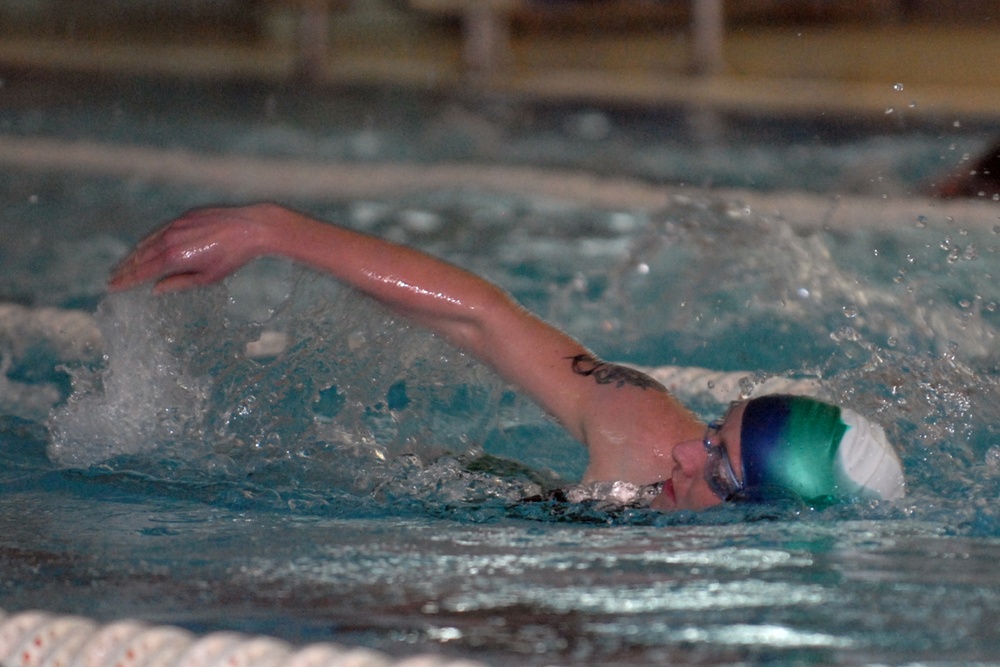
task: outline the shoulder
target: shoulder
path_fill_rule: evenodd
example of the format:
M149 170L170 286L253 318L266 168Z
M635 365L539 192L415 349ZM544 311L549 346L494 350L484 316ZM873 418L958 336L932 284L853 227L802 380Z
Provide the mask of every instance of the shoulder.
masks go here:
M642 372L630 367L600 360L589 354L584 353L576 355L570 358L571 370L578 375L592 377L598 385L613 385L616 389L621 389L627 385L647 390L667 392L666 388L656 380Z
M673 467L672 453L674 444L701 437L704 431L704 424L661 384L642 372L627 366L602 361L590 355L580 355L572 359L572 371L591 382L584 411L583 439L588 448L590 459L586 474L586 481L619 480L641 483L655 482L668 477Z

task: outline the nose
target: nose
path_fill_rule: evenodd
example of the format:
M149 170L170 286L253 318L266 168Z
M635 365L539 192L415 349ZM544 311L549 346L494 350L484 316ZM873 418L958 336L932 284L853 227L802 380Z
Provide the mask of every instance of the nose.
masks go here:
M674 447L672 453L672 457L677 465L680 467L684 475L689 478L693 478L701 475L703 470L707 454L706 454L702 440L688 440L677 443Z

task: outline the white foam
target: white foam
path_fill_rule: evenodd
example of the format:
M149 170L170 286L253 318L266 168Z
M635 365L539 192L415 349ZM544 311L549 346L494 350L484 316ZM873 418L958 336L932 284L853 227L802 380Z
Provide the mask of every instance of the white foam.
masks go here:
M170 341L164 337L158 300L151 299L146 291L136 290L107 297L98 310L97 320L102 329L106 367L98 373L82 370L74 374L74 393L66 404L53 412L48 422L53 436L47 452L54 462L69 466L88 466L120 454L132 454L165 439L178 438L199 419L200 406L204 406L207 384L203 379L189 376L171 349Z

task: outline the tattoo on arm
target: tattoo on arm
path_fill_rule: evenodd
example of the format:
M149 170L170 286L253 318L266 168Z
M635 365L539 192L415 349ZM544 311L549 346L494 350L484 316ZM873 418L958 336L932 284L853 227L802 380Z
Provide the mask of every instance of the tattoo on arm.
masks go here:
M609 364L587 354L580 354L569 358L573 372L580 375L593 377L598 384L614 384L618 389L627 384L644 389L652 389L660 391L666 391L661 384L645 374L636 370L615 364Z

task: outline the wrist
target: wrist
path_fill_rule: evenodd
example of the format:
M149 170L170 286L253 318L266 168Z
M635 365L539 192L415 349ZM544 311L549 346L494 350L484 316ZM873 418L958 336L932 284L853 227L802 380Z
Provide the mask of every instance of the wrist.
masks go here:
M250 224L245 227L245 241L254 256L269 256L286 254L287 249L283 247L283 242L288 240L293 233L291 228L295 223L295 215L287 209L279 205L271 203L261 203L246 207L246 219Z

